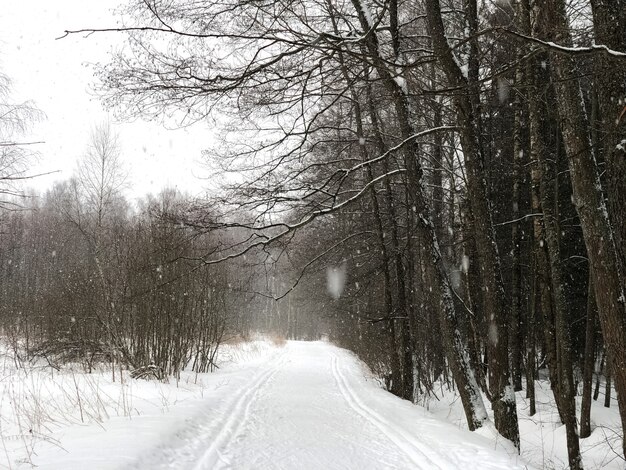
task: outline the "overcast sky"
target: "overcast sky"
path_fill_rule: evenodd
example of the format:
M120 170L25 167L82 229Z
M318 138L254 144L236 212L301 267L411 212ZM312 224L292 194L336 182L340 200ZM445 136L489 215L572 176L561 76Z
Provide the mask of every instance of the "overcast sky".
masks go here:
M1 14L2 26L0 30L0 70L13 81L13 97L17 100L32 100L47 116L46 121L34 125L31 139L46 142L38 147L41 155L40 162L33 167L33 173L60 170L56 175L39 178L31 184L40 189L50 188L54 180L69 178L87 144L90 130L94 125L110 117L90 90L93 80L93 70L89 63L106 62L109 52L122 44L123 36L114 34L102 33L87 37L76 35L60 40L55 40L67 29L113 26L117 23L112 11L124 0L19 0L3 2ZM164 186L175 186L196 195L207 184L199 178L210 176L201 165L201 150L212 145L209 129L201 124L185 130L166 130L157 124L140 122L115 124L122 140L122 151L130 174L129 197L137 197L149 192L157 193Z

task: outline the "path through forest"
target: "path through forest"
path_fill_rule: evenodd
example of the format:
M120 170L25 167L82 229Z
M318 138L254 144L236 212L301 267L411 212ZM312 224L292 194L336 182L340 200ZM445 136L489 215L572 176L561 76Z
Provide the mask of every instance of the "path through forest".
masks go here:
M38 456L40 468L78 468L92 461L88 468L183 469L383 469L503 469L526 468L521 461L493 449L493 443L479 435L462 430L431 416L425 409L395 397L383 390L350 353L323 342L290 342L250 366L216 374L217 382L202 400L172 408L171 412L183 418L173 422L166 416L138 417L119 434L120 427L107 428L105 440L94 435L68 441L62 452ZM129 455L128 439L136 440L135 455Z

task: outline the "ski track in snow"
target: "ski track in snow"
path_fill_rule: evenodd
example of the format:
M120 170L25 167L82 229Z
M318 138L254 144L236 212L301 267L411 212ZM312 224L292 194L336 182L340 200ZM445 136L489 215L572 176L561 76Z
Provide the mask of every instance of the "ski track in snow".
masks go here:
M188 470L230 469L237 470L432 470L468 469L483 470L508 470L525 468L523 464L503 452L497 452L486 438L459 429L435 418L422 408L393 396L366 377L367 372L356 358L348 352L324 342L304 342L290 341L284 347L241 367L227 368L208 378L208 389L203 399L182 403L164 415L139 416L130 421L112 421L110 431L90 428L89 438L78 436L62 442L63 448L51 448L37 457L36 465L46 470L94 469L101 470L163 470L167 469Z
M231 464L226 456L228 453L228 449L234 438L245 428L246 424L249 420L251 406L257 399L262 389L272 378L278 371L283 363L282 357L278 360L278 364L260 375L241 395L234 400L234 404L226 411L225 420L217 435L213 439L209 447L201 457L192 470L218 469L226 468Z
M169 469L192 470L219 469L229 467L229 461L226 454L233 440L245 426L249 416L251 406L258 398L262 388L268 384L284 363L285 352L281 351L280 355L267 362L272 364L269 369L263 368L250 379L239 387L238 391L217 413L217 417L208 410L199 410L196 416L187 420L187 426L174 432L175 438L164 442L159 448L141 457L133 467L137 470L150 469Z
M348 405L353 409L361 416L376 427L405 454L414 464L416 469L442 469L442 462L431 452L419 445L418 441L405 434L400 428L395 426L389 422L379 414L370 408L361 401L356 393L350 386L348 381L342 373L338 364L338 360L337 356L333 354L331 361L331 369L337 385Z

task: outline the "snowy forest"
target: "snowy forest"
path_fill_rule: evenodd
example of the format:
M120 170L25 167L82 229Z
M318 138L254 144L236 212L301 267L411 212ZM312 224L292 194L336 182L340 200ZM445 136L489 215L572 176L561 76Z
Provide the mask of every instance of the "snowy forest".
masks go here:
M32 175L29 165L36 148L21 138L44 117L33 103L12 102L9 69L0 80L0 337L22 363L37 360L56 371L77 363L87 374L106 364L116 374L158 381L180 378L183 372L208 373L218 369L219 348L263 334L277 342L324 340L353 352L390 393L417 405L453 392L470 432L489 426L523 456L520 420L533 416L549 397L565 438L554 442L567 457L561 468L583 469L585 440L596 432L595 406L614 409L614 427L593 445L613 455L613 465L624 466L626 415L626 1L622 0L229 0L128 0L118 9L119 23L109 28L59 31L60 41L95 35L122 35L125 45L94 67L94 88L105 107L119 120L145 119L176 126L209 126L219 130L219 139L201 153L220 184L199 198L171 188L133 202L126 197L125 158L113 122L95 123L74 175L41 194L27 188Z

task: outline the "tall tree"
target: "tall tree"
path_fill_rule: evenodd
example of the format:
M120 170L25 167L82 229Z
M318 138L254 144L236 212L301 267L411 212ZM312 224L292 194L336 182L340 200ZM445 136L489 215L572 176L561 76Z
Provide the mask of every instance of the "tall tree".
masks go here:
M11 80L0 72L0 210L14 208L19 204L15 197L24 196L20 183L32 177L28 172L29 165L36 154L32 147L38 143L23 139L32 124L45 116L31 101L21 102L14 102L11 98Z
M480 111L477 107L478 94L476 89L478 77L477 50L472 51L468 68L473 70L472 77L463 73L446 37L439 0L426 0L426 6L428 23L434 50L451 87L469 91L466 93L459 93L454 96L455 110L458 115L461 141L467 173L469 199L473 220L474 236L480 265L483 303L489 326L488 340L489 352L490 389L496 427L501 434L511 440L519 449L519 432L515 399L509 371L508 328L510 317L505 297L504 288L488 195L484 175L484 163L480 141ZM471 31L477 32L477 6L475 1L470 1L467 14Z
M611 367L617 389L622 427L626 429L626 347L626 305L623 286L623 275L617 253L618 249L608 214L606 202L603 195L596 159L590 137L590 130L579 81L579 68L571 55L553 48L550 52L551 72L556 92L560 123L565 148L569 161L570 174L572 181L574 202L580 218L590 264L601 326L611 361ZM560 0L549 0L542 5L538 15L542 38L562 46L571 47L572 41L564 2ZM626 440L622 448L626 456Z

